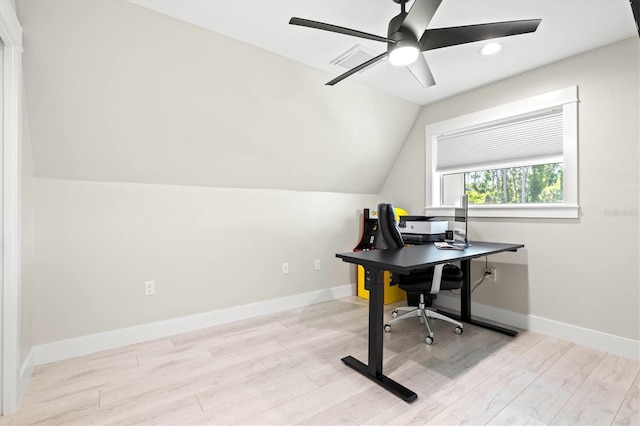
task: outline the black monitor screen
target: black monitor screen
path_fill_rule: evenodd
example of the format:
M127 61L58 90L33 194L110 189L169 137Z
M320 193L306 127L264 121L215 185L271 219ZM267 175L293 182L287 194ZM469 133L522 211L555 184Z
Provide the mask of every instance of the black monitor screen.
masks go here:
M461 206L455 208L454 215L454 224L453 228L454 232L454 239L468 244L468 202L467 195L463 195L460 202Z

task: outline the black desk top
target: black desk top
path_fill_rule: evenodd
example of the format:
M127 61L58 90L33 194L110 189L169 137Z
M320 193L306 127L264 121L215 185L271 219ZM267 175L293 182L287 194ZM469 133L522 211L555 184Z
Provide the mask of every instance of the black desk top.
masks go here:
M363 265L365 267L376 267L394 272L405 273L432 265L475 258L507 251L516 251L525 246L522 244L479 242L471 241L471 246L461 250L439 250L432 244L410 246L394 250L376 250L357 252L339 253L335 256L346 262Z

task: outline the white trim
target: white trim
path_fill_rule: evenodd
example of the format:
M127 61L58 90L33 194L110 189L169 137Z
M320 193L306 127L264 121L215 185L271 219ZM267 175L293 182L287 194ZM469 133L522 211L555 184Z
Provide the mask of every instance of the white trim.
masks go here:
M26 391L26 389L35 367L36 351L34 347L32 347L28 355L25 359L21 366L19 373L18 390L18 401L21 401Z
M640 361L640 342L635 340L552 320L531 315L526 315L490 306L472 302L472 310L474 317L478 317L523 329L563 339L578 344ZM459 310L460 304L459 298L440 293L436 301L437 306L453 310Z
M440 135L455 131L461 131L466 128L470 128L503 120L512 117L528 114L534 111L549 109L572 102L578 102L578 86L571 86L566 88L550 92L525 99L494 107L428 125L431 135Z
M531 204L525 205L521 204L513 205L492 205L486 204L484 205L470 205L468 208L468 217L474 218L489 218L493 217L502 218L551 218L574 219L579 218L580 209L578 205L558 204ZM439 207L427 207L424 209L427 216L454 216L454 207L445 206Z
M356 287L352 284L348 284L331 288L223 309L161 321L90 335L48 343L36 346L36 365L44 364L100 351L155 339L235 321L306 306L322 302L356 295Z
M13 7L8 0L0 0L0 37L4 45L2 67L3 101L2 176L3 180L2 189L3 212L2 217L3 256L2 261L2 342L2 414L12 414L18 407L19 343L19 319L21 268L21 216L20 212L21 170L21 78L22 31Z
M506 104L427 125L425 130L426 156L426 169L431 177L431 189L427 188L425 211L442 208L442 175L452 173L451 169L445 172L436 170L437 148L437 138L448 133L470 130L479 126L488 125L540 111L562 107L563 115L563 186L564 204L560 205L545 204L540 206L534 206L522 204L514 205L493 205L482 207L475 205L469 208L470 217L556 218L579 218L578 191L578 85L562 89ZM503 161L505 168L509 163Z
M570 205L578 205L578 111L578 101L563 104L563 132L563 155L564 159L563 168L563 184L564 188L563 193L564 197L563 202Z

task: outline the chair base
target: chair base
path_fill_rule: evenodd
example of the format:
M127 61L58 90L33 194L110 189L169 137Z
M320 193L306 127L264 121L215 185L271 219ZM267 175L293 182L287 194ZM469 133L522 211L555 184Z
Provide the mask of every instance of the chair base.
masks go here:
M420 322L425 324L428 333L425 339L426 344L433 344L433 333L429 324L429 318L438 319L443 320L456 325L455 332L458 334L462 334L463 330L463 324L460 322L434 311L425 307L424 294L420 294L420 299L418 307L410 306L397 308L394 312L395 316L399 312L407 312L392 319L385 324L384 329L385 332L391 332L391 324L397 321L408 318L415 317L420 318Z

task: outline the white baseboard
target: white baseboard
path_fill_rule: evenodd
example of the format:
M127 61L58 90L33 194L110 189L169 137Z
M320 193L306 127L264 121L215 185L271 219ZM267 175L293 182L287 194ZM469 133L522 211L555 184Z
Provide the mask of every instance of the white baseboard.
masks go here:
M326 301L352 296L356 294L356 287L352 284L348 284L331 288L228 308L121 329L43 344L35 346L35 366L91 353L155 339L253 317L306 306Z
M317 303L356 295L355 285L348 284L342 286L233 307L96 334L34 346L23 363L20 372L19 391L23 392L35 366L91 353L155 339L253 317L311 305ZM586 346L634 359L640 360L640 342L630 339L530 315L522 314L472 302L472 311L475 316L507 325L560 338ZM450 310L459 310L460 304L458 298L439 293L436 305Z
M18 393L17 397L17 401L21 401L23 396L26 391L28 383L31 377L36 364L35 365L36 357L36 348L32 347L24 361L21 366L20 371L19 369L18 385L17 389Z
M473 316L531 331L559 338L582 345L640 361L640 342L635 340L609 334L531 315L522 314L472 302L472 310ZM458 298L443 294L438 294L436 305L446 309L460 311L460 302Z

